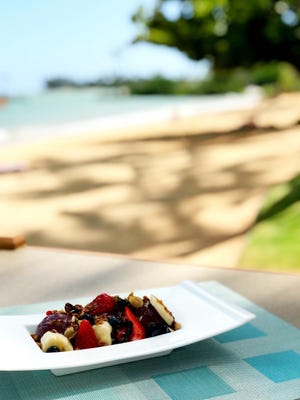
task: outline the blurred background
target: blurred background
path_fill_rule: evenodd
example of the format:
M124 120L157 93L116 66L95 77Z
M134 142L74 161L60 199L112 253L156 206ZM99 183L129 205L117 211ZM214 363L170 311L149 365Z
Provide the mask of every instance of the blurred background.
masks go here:
M300 271L300 28L300 5L298 0L254 0L245 3L238 0L112 0L108 2L73 0L28 0L25 5L19 0L0 3L0 213L1 217L0 236L23 234L30 245L108 252L149 259L190 263L200 265L296 272Z

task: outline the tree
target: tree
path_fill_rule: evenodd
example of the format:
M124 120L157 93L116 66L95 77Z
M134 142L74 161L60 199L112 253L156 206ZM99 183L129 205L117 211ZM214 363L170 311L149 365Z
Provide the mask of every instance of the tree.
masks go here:
M147 14L142 6L133 17L133 21L142 28L135 41L143 41L177 48L193 60L209 59L215 69L226 69L238 67L252 67L256 62L284 61L290 63L300 70L300 0L251 0L247 1L239 0L157 0L154 10Z

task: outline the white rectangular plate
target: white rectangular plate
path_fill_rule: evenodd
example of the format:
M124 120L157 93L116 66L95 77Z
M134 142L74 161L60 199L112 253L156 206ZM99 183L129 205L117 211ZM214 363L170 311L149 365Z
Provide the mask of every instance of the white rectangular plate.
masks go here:
M169 354L174 349L206 339L240 326L254 318L254 314L238 307L228 304L207 292L196 283L189 281L185 281L178 285L171 287L149 289L135 292L135 294L140 296L153 294L160 298L175 316L176 321L180 322L182 327L177 331L147 339L91 349L57 353L46 353L42 352L29 334L34 333L36 325L44 318L45 314L0 316L0 371L39 370L49 369L56 375L63 375L143 359ZM120 294L121 297L127 296L127 294Z

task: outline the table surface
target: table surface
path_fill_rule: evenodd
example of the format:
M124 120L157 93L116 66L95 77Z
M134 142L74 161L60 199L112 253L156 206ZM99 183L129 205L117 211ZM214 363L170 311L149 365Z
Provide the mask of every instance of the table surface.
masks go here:
M116 255L25 246L13 251L0 251L0 307L5 307L22 304L42 302L53 300L66 300L76 297L86 297L95 295L102 291L116 293L148 288L173 285L187 279L199 282L208 281L216 281L232 289L267 310L300 328L300 275L284 274L209 267L171 263L140 260Z
M191 400L217 400L221 398L232 400L294 400L300 397L300 330L300 296L299 292L300 276L206 267L139 260L118 256L93 253L25 247L16 251L0 251L0 305L2 314L26 313L42 306L47 309L53 301L68 301L76 297L91 297L103 291L111 293L128 292L137 289L174 285L187 279L196 281L211 294L244 308L254 313L257 317L249 323L225 333L175 350L168 356L128 363L57 378L49 371L0 371L0 399L2 392L6 400L19 400L62 399L86 400L93 398L124 400L129 398L133 400L147 400L160 399L179 400L187 398Z

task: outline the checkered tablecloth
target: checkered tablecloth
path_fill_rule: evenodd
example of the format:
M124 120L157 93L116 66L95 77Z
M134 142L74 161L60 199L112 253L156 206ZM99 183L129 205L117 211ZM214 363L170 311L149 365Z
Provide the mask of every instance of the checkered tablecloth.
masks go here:
M56 377L49 371L17 372L0 372L0 400L51 400L55 399L66 400L126 400L207 400L294 400L300 398L300 330L264 310L217 282L202 282L200 285L213 294L225 300L238 305L256 314L256 319L236 329L207 340L175 350L167 356L69 375ZM51 307L51 303L0 309L0 315L39 312Z

